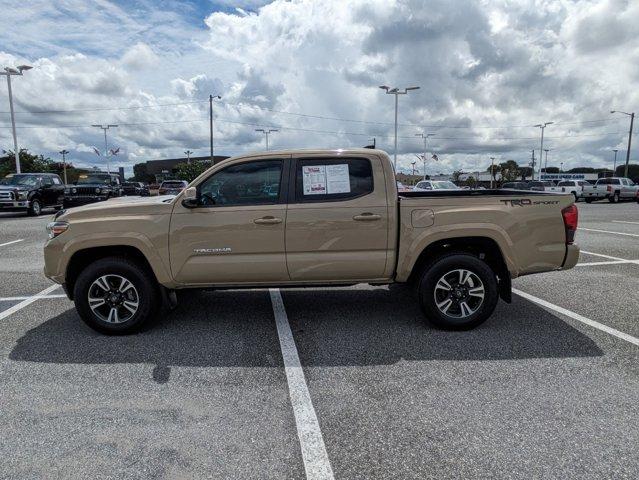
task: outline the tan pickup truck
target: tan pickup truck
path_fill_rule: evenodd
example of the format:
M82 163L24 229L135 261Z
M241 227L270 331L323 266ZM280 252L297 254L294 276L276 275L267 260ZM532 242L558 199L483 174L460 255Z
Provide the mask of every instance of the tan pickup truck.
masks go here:
M393 168L386 153L380 150L354 149L350 150L303 150L260 153L228 159L210 168L177 196L139 199L118 199L59 212L48 226L50 238L44 247L46 276L63 285L82 319L94 329L111 334L133 333L154 319L163 305L175 306L175 290L190 288L237 288L339 286L366 283L372 284L411 283L417 287L417 298L427 319L439 327L458 329L475 327L491 315L499 298L510 301L512 278L527 274L572 268L578 260L579 250L573 243L578 217L573 196L526 191L480 190L405 192L398 194Z

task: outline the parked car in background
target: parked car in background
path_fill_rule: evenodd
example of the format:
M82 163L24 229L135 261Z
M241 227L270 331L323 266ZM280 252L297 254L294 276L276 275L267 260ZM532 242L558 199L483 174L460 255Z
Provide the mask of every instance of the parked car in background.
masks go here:
M535 191L545 191L550 188L554 187L554 183L550 181L538 181L533 180L533 181L528 182L528 189Z
M503 189L510 190L529 190L531 189L528 183L526 182L521 181L518 181L514 182L507 182L503 184L502 184L501 188Z
M594 186L588 185L584 186L583 192L583 196L586 202L590 203L597 200L607 199L612 203L616 203L622 200L631 200L635 199L639 190L639 186L629 179L624 177L608 177L599 179Z
M119 175L100 172L92 172L79 175L78 180L66 186L64 193L64 207L68 208L76 206L108 200L109 198L122 196L122 192Z
M401 182L400 181L396 181L396 183L398 191L402 192L405 191L411 191L411 188L405 185Z
M124 182L122 185L122 189L123 195L129 196L133 195L138 196L148 196L150 195L148 186L141 182Z
M62 208L64 196L64 184L58 175L49 173L22 173L20 174L10 174L0 181L0 211L12 211L16 212L23 211L32 216L39 216L44 208Z
M583 195L584 187L591 185L587 181L581 180L562 180L555 186L546 188L545 191L548 191L556 193L571 193L575 198L576 203Z
M446 190L460 190L460 188L451 181L442 181L422 180L416 184L413 190L416 191Z
M188 186L187 182L183 180L167 180L163 181L159 187L158 194L161 195L177 195Z

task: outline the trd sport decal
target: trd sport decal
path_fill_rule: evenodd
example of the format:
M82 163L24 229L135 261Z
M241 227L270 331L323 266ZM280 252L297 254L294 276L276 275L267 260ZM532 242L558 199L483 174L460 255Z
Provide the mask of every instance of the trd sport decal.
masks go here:
M513 199L509 200L499 200L506 205L515 206L519 206L521 207L535 205L554 205L559 203L558 199L554 201L548 200L537 200L533 201L529 199Z

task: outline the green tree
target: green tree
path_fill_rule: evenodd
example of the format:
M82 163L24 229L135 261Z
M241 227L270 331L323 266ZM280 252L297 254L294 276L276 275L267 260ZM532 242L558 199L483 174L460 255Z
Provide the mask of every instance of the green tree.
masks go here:
M143 182L147 183L151 183L155 182L155 177L147 172L146 163L138 163L133 166L134 175L132 178L133 181Z
M202 162L193 161L190 163L181 163L177 165L175 174L176 178L190 182L207 170L208 166Z
M508 160L499 164L500 169L502 176L503 181L511 181L515 180L519 177L520 173L520 168L518 164L513 160Z
M496 180L496 175L501 172L501 166L498 164L493 165L491 164L487 169L486 171L490 173L491 173L493 180L497 181ZM492 169L492 173L491 171Z
M46 158L42 155L36 155L29 153L27 149L20 149L19 155L21 170L24 173L31 173L50 172L53 162L50 158ZM7 174L16 172L15 159L13 151L3 151L3 156L0 157L0 178L4 178Z
M526 180L529 177L533 178L532 177L532 175L533 171L531 167L520 167L519 170L522 180Z
M628 177L636 181L635 179L639 179L639 164L628 164ZM615 175L620 177L624 176L625 170L625 163L616 167L615 171Z

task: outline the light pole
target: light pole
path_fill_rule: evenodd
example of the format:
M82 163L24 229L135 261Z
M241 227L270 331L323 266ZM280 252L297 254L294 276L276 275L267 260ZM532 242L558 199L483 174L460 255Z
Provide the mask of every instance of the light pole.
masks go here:
M412 176L416 175L415 174L415 166L416 162L414 160L412 163L411 161L412 169Z
M613 176L615 176L616 172L616 165L617 155L618 149L613 149L614 154L613 169Z
M193 152L189 150L188 150L184 152L187 156L187 164L190 164L190 156Z
M537 179L541 179L541 167L543 155L544 129L545 131L546 126L553 124L555 122L544 122L546 123L534 125L537 127L541 128L541 142L540 147L539 168L539 178ZM533 181L534 179L534 167L533 169Z
M276 129L267 129L269 130L261 129L255 129L256 132L260 132L264 133L266 142L266 151L270 150L269 149L268 137L270 133L276 132L280 131Z
M396 173L397 171L397 143L398 135L397 137L398 125L398 96L406 94L411 90L416 90L420 88L419 86L415 86L407 87L401 90L397 87L392 88L385 85L383 85L378 88L385 90L386 94L390 94L395 95L395 110L394 133L394 157L393 164Z
M104 125L98 124L94 124L93 127L99 128L103 130L104 132L104 136L105 154L107 165L107 173L111 174L110 173L109 159L109 155L107 143L107 131L111 128L116 128L119 126L116 124L110 124Z
M560 162L560 173L563 173L563 163L565 162Z
M619 111L611 110L611 114L617 113L621 113L631 117L630 123L629 136L628 138L627 151L625 167L624 173L624 177L628 177L628 169L630 153L633 127L635 113L630 113Z
M430 133L425 133L421 133L415 134L415 136L423 138L424 143L423 164L424 162L423 168L424 166L424 174L423 179L426 180L426 163L428 142L428 138L435 135L436 134Z
M547 169L548 153L551 150L549 149L544 149L545 154L546 152L544 168L544 173L548 174L547 173Z
M491 161L491 169L490 173L491 177L490 184L490 188L493 189L493 184L495 175L494 172L494 163L495 157L490 157Z
M64 149L58 153L62 155L63 166L63 170L64 180L65 185L69 184L68 183L67 179L66 164L66 156L69 152L68 150Z
M31 69L32 67L28 65L22 65L15 68L9 67L4 67L4 72L0 72L0 75L3 75L7 77L8 94L12 127L12 132L14 144L14 152L16 168L16 173L21 173L19 157L19 152L15 122L15 114L13 106L11 79L12 75L22 76L24 71Z
M214 125L213 104L213 99L219 99L223 98L219 95L209 95L209 99L210 129L210 160L212 165L214 162Z

